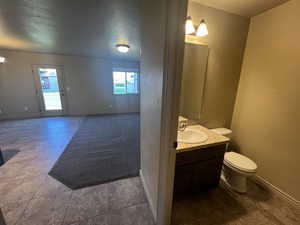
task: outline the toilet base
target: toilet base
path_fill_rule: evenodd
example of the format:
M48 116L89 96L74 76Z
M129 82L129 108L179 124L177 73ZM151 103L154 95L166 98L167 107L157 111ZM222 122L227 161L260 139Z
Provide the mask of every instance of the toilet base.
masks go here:
M225 165L223 165L221 179L232 189L237 192L242 193L246 193L247 191L247 179L250 175L243 174L233 170L233 169L228 167Z

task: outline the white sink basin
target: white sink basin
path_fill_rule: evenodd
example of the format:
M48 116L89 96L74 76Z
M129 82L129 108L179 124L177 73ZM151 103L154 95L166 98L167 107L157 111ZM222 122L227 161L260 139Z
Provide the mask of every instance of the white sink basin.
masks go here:
M207 134L199 130L188 128L187 128L183 131L178 131L178 135L177 140L179 143L194 144L202 143L206 141L207 141L208 137Z

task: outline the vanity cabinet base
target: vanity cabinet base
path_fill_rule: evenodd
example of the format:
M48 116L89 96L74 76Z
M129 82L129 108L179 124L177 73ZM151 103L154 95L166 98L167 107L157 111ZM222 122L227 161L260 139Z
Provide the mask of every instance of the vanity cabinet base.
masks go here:
M213 188L217 186L219 182L222 168L226 145L223 145L185 152L177 153L176 160L176 165L174 187L174 194L185 193L195 193Z

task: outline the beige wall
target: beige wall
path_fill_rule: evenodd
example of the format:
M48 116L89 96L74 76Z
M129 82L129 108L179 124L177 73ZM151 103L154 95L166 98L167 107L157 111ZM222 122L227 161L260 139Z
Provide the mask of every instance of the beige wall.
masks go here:
M112 94L112 68L115 66L139 68L139 62L115 62L101 58L96 58L32 53L17 51L0 50L0 55L5 56L8 61L4 64L0 65L0 108L2 112L0 119L17 118L34 117L39 116L39 111L37 99L35 93L35 88L31 65L36 64L63 65L64 69L64 76L67 101L68 115L82 115L91 114L112 113L135 112L139 111L139 95L117 96ZM26 107L30 108L27 112L23 109Z
M244 61L232 125L234 135L233 139L241 152L255 161L258 165L259 169L258 174L271 183L298 200L300 200L300 179L299 175L300 167L300 140L299 136L300 126L300 65L299 61L300 57L300 47L299 43L300 37L300 1L296 0L284 4L252 19L247 44Z
M189 41L205 44L209 46L209 56L207 72L207 80L204 95L203 109L202 118L200 122L204 125L210 128L221 127L229 127L231 122L236 94L241 68L242 61L249 25L249 20L242 17L219 10L203 6L197 3L189 1L188 15L192 16L194 23L199 24L202 19L205 19L209 32L209 36L203 37L189 38Z

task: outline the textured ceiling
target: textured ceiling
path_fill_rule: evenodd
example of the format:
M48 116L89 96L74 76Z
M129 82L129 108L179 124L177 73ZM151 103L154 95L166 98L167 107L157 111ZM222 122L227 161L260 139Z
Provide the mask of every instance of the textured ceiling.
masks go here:
M191 0L210 7L211 7L223 10L232 13L240 15L246 17L251 17L259 14L265 11L281 4L290 0Z
M140 49L140 33L139 28L140 14L139 0L0 0L0 48L5 49L11 49L51 53L75 55L105 57L131 60L135 60L139 59ZM131 49L129 53L125 55L117 52L115 46L118 43L125 43L130 45Z

